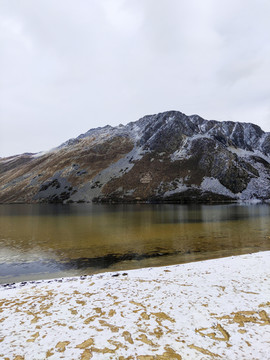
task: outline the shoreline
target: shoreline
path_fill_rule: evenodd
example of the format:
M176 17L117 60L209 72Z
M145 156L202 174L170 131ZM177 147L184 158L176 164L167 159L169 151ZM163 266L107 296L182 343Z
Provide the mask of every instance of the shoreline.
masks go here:
M107 272L87 276L26 282L0 286L0 358L21 360L68 359L130 359L142 360L185 359L270 359L268 351L270 342L270 251L168 266L113 272Z

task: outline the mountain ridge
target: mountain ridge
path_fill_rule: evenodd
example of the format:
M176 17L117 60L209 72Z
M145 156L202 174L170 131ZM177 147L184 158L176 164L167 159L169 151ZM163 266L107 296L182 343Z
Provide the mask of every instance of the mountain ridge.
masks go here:
M114 127L109 125L89 130L75 138L70 139L50 151L34 154L23 154L0 159L0 203L24 202L30 203L41 202L137 202L217 202L258 199L267 201L270 197L270 133L264 132L257 124L226 121L206 120L198 115L186 115L181 112L173 110L153 115L147 115L134 122Z

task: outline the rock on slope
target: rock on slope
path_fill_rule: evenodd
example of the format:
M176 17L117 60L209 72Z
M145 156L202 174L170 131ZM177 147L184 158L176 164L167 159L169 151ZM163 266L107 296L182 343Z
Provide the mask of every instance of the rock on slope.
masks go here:
M69 140L57 148L45 153L33 154L24 154L0 159L0 203L24 202L82 202L86 201L121 202L147 201L190 202L213 202L258 199L270 199L270 133L265 133L257 125L246 123L208 121L196 115L188 116L176 110L154 115L146 116L135 122L116 127L106 126L102 128L92 129L76 138Z

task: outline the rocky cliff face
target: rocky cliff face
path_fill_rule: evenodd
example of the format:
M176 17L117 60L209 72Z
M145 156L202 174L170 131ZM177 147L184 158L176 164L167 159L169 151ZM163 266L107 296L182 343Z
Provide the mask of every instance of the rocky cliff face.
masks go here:
M266 200L270 198L270 133L265 133L257 125L246 123L208 121L196 115L188 116L176 110L144 117L138 121L116 127L107 126L102 128L92 129L76 138L69 140L57 148L42 154L24 154L0 159L0 202L8 203L17 202L72 202L107 201L122 202L145 201L192 202L206 202L260 199Z

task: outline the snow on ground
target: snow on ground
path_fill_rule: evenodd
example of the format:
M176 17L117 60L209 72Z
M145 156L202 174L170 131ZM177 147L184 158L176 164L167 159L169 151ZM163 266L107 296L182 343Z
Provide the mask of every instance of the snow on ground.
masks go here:
M17 284L13 287L0 287L0 359L77 359L129 359L144 360L187 359L246 359L270 359L270 251L252 254L166 267L151 268L73 278L60 279Z

